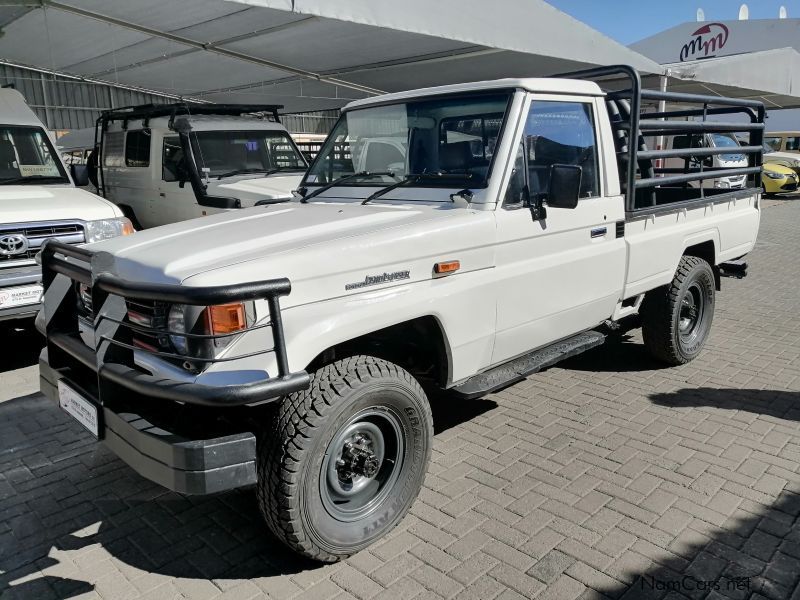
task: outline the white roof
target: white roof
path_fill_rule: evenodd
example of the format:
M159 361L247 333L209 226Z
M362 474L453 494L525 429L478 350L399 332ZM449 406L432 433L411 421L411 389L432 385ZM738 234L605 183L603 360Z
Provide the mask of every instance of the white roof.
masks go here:
M526 77L548 75L603 64L629 64L643 72L658 72L659 65L540 0L336 0L169 0L72 0L29 7L0 7L0 57L7 61L215 102L268 103L283 104L287 112L339 107L352 100L421 87L505 77Z
M379 103L400 101L415 97L435 95L498 89L523 89L533 92L556 94L600 96L605 94L596 83L589 81L555 78L506 78L496 80L431 87L383 95L375 97L351 102L344 107L345 110L364 107Z
M783 48L689 62L665 65L670 71L669 91L706 94L711 93L719 95L753 99L763 101L767 109L795 108L800 106L800 53L793 48Z
M22 94L13 89L0 89L0 124L7 125L37 126L41 127L42 123L28 106Z
M57 143L58 149L65 152L76 150L90 149L94 147L95 127L79 129L70 131L58 138Z

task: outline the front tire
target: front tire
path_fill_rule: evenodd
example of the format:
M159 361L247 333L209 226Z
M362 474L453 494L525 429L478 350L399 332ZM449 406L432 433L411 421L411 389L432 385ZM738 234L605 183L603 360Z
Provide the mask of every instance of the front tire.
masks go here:
M296 552L318 561L335 562L358 552L390 531L405 515L421 489L430 456L433 432L431 411L424 391L409 373L395 364L371 356L354 356L326 365L314 373L309 389L289 395L283 400L271 430L258 442L258 499L261 510L272 532Z
M672 284L651 291L646 294L641 310L643 338L646 347L652 356L659 360L672 365L681 365L693 360L701 351L709 335L714 313L716 284L713 270L707 261L693 256L682 256Z

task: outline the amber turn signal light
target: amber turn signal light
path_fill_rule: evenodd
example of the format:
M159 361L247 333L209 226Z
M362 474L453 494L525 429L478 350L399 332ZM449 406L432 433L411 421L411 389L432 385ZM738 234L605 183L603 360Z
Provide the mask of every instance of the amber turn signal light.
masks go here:
M455 260L453 261L439 262L434 265L434 273L439 274L450 274L455 272L460 269L460 261Z
M122 224L121 235L125 236L130 235L136 232L134 227L130 220L124 219Z
M241 302L221 305L209 306L206 312L209 327L209 331L212 335L227 334L236 332L246 328L246 318L244 305Z

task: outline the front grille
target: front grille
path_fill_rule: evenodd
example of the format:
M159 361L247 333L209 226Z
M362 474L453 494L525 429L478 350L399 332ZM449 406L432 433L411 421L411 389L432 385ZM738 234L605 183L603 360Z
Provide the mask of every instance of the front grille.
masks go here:
M22 235L27 239L28 249L22 253L10 255L0 254L0 267L10 267L17 264L32 261L41 248L46 239L55 239L64 243L73 244L79 244L85 241L84 226L78 222L40 222L38 223L6 224L0 226L0 238L7 235Z

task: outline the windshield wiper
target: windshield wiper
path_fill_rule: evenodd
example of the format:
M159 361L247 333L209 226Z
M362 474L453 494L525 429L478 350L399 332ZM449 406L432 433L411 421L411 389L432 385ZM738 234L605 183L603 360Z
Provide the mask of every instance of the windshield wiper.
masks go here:
M380 197L397 188L425 179L459 179L457 180L469 179L473 177L473 173L458 174L450 173L432 172L428 173L407 174L404 179L389 185L377 191L365 199L361 204L365 205L371 201Z
M285 166L283 167L277 167L269 170L266 174L272 174L276 172L287 171L303 171L307 170L307 167L299 166Z
M362 177L371 177L388 176L394 178L395 176L393 172L389 171L377 172L362 171L341 177L340 177L318 188L301 198L300 202L305 203L310 199L330 189L355 178Z
M27 177L20 177L5 179L0 179L0 184L4 185L26 183L34 182L35 183L51 182L58 183L66 183L69 181L61 176L31 176Z
M217 177L217 180L220 180L224 178L241 174L260 173L265 173L270 174L269 170L261 168L247 168L243 169L238 169L227 172L222 174Z

